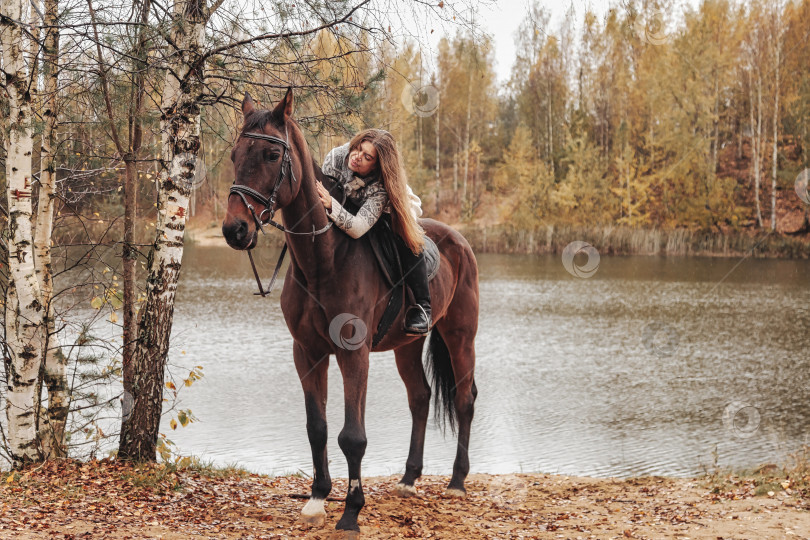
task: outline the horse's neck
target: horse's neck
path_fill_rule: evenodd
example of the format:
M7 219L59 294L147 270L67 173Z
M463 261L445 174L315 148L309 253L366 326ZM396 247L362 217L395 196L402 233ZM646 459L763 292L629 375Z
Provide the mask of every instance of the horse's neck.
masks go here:
M306 277L308 282L317 281L324 276L328 276L333 272L334 236L330 230L313 238L311 235L287 234L286 240L292 255L292 259ZM282 210L284 224L293 231L299 233L316 231L320 230L329 223L329 219L317 193L315 182L317 176L313 177L305 172L300 180L302 184L294 201Z

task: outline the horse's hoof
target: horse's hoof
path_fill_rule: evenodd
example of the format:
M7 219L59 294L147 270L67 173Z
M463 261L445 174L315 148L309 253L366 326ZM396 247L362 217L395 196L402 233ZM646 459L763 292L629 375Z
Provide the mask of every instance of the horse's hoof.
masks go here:
M461 499L466 498L466 491L462 489L448 488L444 493L444 497L451 498L457 498Z
M324 503L323 499L310 499L302 510L300 520L306 527L320 527L324 525L326 518L326 513L324 509Z
M394 495L404 498L412 497L417 495L417 491L414 485L408 485L401 483L395 485L393 491Z
M299 520L304 526L309 528L322 527L325 523L326 517L326 513L323 514L307 515L302 514L299 519Z

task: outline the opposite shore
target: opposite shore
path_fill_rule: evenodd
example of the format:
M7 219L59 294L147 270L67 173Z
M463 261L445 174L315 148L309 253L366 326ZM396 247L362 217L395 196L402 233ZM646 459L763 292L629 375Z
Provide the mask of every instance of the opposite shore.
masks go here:
M803 259L810 257L810 234L787 234L767 230L718 233L706 233L681 229L668 230L654 229L643 229L615 226L594 227L570 226L550 226L532 231L516 230L502 225L484 226L456 224L455 228L463 234L477 253L501 253L534 254L561 253L571 242L580 241L591 245L602 255L640 255L691 256L792 258ZM187 231L189 242L196 245L207 246L225 245L218 223L209 221L204 225L199 221L189 227ZM272 233L261 237L262 245L281 246L284 235Z

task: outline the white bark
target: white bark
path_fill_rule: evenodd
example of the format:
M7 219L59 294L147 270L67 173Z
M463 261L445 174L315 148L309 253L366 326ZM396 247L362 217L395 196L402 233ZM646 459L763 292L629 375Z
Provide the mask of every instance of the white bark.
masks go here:
M43 453L46 458L66 456L65 441L65 426L69 399L66 375L67 361L61 350L54 322L54 310L51 304L53 293L53 284L51 262L51 245L53 226L56 174L54 164L54 151L56 139L58 76L58 32L57 28L58 0L45 0L45 15L46 31L43 63L44 93L43 115L45 122L41 148L41 166L34 249L38 280L41 287L41 303L44 309L43 325L45 354L43 370L43 384L48 392L48 408L40 408L39 430Z
M36 277L33 244L31 191L32 186L33 120L30 99L27 89L29 80L23 55L23 34L17 21L23 22L23 6L21 0L1 0L0 7L5 17L0 22L0 43L2 47L4 74L9 106L6 157L7 200L9 215L9 282L6 303L6 338L9 357L8 366L8 390L6 407L9 449L15 466L38 459L35 410L36 388L42 357L43 343L41 329L43 313L39 284Z
M176 160L179 153L197 157L200 146L200 106L198 101L202 88L202 72L191 73L190 67L196 63L203 45L206 23L212 11L205 7L205 0L179 1L175 3L172 41L179 50L171 58L162 96L161 151L164 167L160 175L158 189L158 215L155 239L148 269L146 302L140 319L138 337L131 373L125 371L124 388L133 398L132 412L123 421L118 456L138 461L154 460L162 405L163 378L173 318L174 302L184 248L184 232L196 159Z
M435 143L436 151L435 174L435 187L436 199L435 203L436 207L436 215L438 216L439 212L440 192L440 166L441 162L440 139L441 105L436 111L435 128Z

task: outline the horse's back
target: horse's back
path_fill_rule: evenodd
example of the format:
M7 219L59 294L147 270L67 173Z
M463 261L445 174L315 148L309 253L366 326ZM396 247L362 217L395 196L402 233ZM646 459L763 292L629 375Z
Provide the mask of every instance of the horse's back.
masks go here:
M425 232L437 245L442 256L443 256L454 262L458 272L473 271L477 282L477 262L474 256L471 246L464 236L458 231L452 227L442 222L428 218L423 218L418 221L425 231Z

